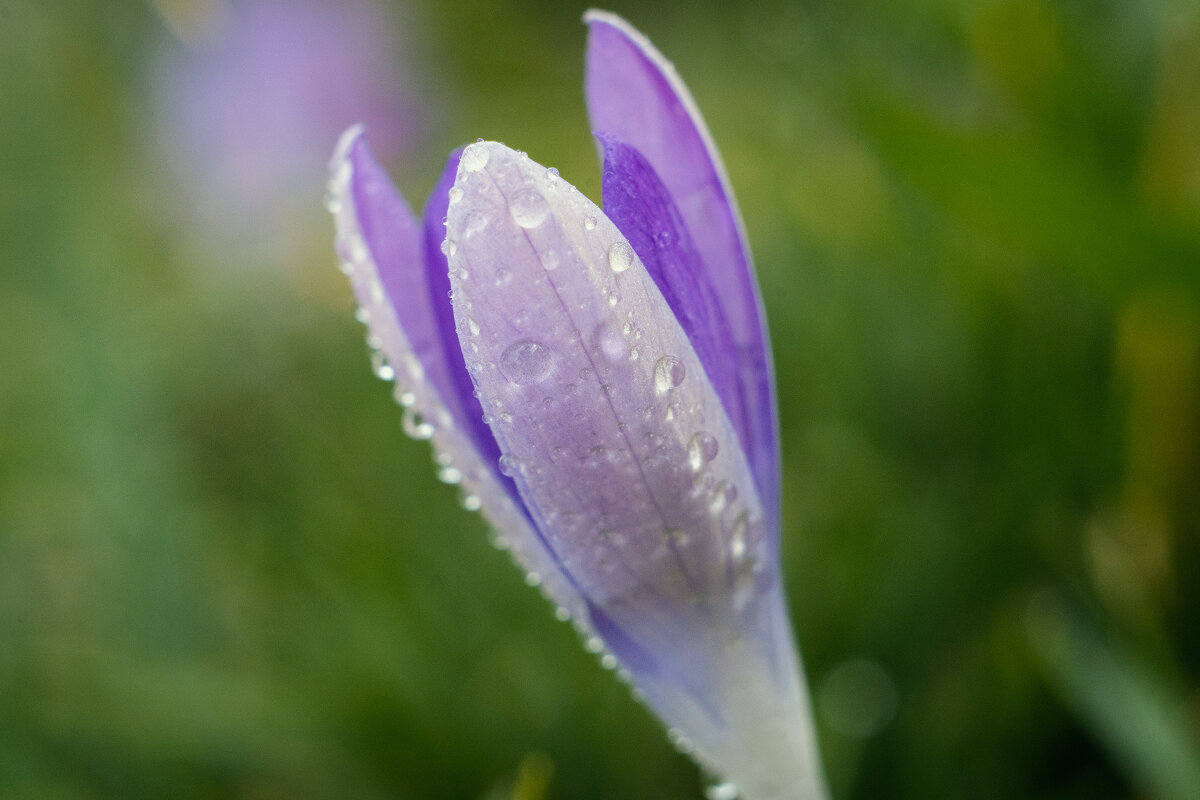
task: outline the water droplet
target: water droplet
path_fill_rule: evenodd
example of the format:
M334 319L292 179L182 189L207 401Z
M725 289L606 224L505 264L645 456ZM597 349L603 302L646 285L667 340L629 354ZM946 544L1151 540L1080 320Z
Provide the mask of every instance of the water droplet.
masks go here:
M467 327L471 336L478 336L480 332L480 327L476 320L472 317L467 317Z
M593 334L594 345L600 352L609 358L615 360L623 358L626 354L624 337L616 327L607 323L600 323Z
M595 229L597 225L597 222L595 218L591 216L587 216L584 220L584 226L586 230L591 231Z
M626 241L621 240L613 243L608 250L608 259L609 265L613 272L618 273L624 272L632 266L635 256L633 249Z
M375 375L382 380L389 381L395 379L395 371L392 366L388 363L384 354L380 351L373 351L370 356L372 368Z
M747 512L743 511L736 519L730 533L729 546L729 551L731 558L735 561L739 561L746 555L747 547L747 536L749 524Z
M640 356L638 348L635 347L630 350L629 359L631 361L637 361Z
M402 428L407 435L416 440L428 440L434 435L434 429L433 425L425 421L421 414L413 408L409 407L405 411L402 417Z
M525 582L528 586L533 587L539 586L542 582L541 576L535 572L529 572L525 577Z
M540 254L539 259L544 269L548 271L553 271L560 265L560 258L556 250L548 250Z
M466 493L461 496L460 503L463 509L472 512L478 511L482 507L482 502L479 496L472 493Z
M549 206L544 197L537 191L533 189L522 189L514 194L509 201L509 210L515 222L523 228L535 228L542 224L549 215Z
M736 785L731 782L727 782L710 786L705 793L706 800L738 800L739 796L739 791Z
M438 479L442 482L451 485L455 485L461 482L463 476L460 470L451 465L445 465L438 469L436 473Z
M503 352L499 360L499 369L508 381L516 385L528 385L545 380L553 370L553 361L551 351L540 343L532 340L522 340L509 345Z
M618 664L617 658L612 653L606 653L601 657L600 662L603 669L608 670L612 670L616 668Z
M688 738L677 728L670 728L668 731L668 738L670 742L680 754L688 755L693 752L694 746Z
M711 515L717 515L735 501L738 493L736 487L727 481L721 480L712 489L709 495L708 502L708 508Z
M603 652L604 648L603 640L596 636L591 636L586 639L584 646L588 652L596 654Z
M457 251L457 244L452 240L448 238L442 242L441 249L442 253L448 256L453 256Z
M556 184L559 178L559 170L554 167L549 167L546 169L545 176L547 181L552 187Z
M662 395L681 384L686 376L686 368L680 359L673 355L664 355L656 362L654 370L654 387L657 394Z
M688 445L688 462L693 472L698 472L703 469L706 464L714 459L718 453L719 445L716 439L706 432L701 431L693 435Z
M483 169L487 165L489 158L489 151L481 142L469 146L464 149L460 161L460 166L464 171L473 173Z
M463 234L465 238L470 238L488 226L488 217L485 213L478 211L472 211L465 216L463 223Z
M500 456L498 462L498 469L501 474L511 477L515 475L519 470L519 461L506 454Z
M357 321L362 324L367 324L370 319L370 312L368 308L364 306L359 306L355 309L354 316Z
M554 613L557 620L563 622L569 620L571 615L568 609L562 606L557 606Z
M448 192L448 198L450 203L456 203L462 200L464 193L461 187L455 185L450 188Z
M396 395L397 402L404 408L410 408L416 401L416 394L410 390L402 390Z

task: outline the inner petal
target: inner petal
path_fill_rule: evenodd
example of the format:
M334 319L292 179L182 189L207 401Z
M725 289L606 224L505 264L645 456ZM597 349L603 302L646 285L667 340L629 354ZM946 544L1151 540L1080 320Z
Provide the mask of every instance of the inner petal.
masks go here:
M646 652L664 655L663 668L685 671L706 661L697 652L696 627L722 628L747 612L774 578L758 494L739 440L685 333L629 243L602 212L555 173L502 145L484 142L465 150L448 213L448 247L455 316L468 368L503 454L502 470L512 476L529 511L562 566L593 604Z

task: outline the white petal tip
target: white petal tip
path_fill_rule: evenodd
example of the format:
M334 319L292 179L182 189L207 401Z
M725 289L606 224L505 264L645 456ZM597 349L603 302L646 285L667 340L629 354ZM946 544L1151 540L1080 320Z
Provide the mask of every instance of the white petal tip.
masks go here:
M356 123L344 131L339 138L330 163L331 170L336 170L339 164L345 161L349 156L350 152L354 145L365 133L365 125L361 123Z

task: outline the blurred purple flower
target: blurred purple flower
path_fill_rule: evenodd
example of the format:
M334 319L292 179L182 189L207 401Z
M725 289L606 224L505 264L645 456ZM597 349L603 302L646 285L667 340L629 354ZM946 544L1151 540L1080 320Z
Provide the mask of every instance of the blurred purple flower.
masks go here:
M160 130L167 154L183 186L189 219L202 222L201 238L219 237L223 253L232 242L258 256L264 247L289 256L287 242L303 239L319 207L312 199L325 179L319 165L349 120L360 119L371 126L373 140L383 158L396 158L407 149L420 122L418 107L406 87L392 19L370 0L331 1L319 0L246 0L229 3L209 2L192 26L189 48L176 42L158 63L157 84Z
M730 782L711 794L756 800L824 797L810 712L785 609L778 560L778 447L772 370L762 311L743 230L719 157L689 94L670 65L641 34L610 13L588 12L587 100L603 159L603 212L557 174L499 143L481 141L453 154L419 222L374 160L358 126L345 134L332 162L331 194L342 268L350 276L380 376L395 379L409 434L433 440L441 479L462 485L465 506L481 509L534 582L574 621L606 667L618 668L669 726L676 742Z

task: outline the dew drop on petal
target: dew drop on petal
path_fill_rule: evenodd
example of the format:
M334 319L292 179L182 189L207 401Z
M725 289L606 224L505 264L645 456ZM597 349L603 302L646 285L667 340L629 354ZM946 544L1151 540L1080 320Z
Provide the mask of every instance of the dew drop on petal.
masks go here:
M521 386L537 383L547 379L553 368L553 361L551 351L539 342L531 340L522 340L509 345L501 354L498 365L501 372L510 383Z
M549 206L544 197L537 191L533 189L522 189L513 195L509 202L509 210L515 222L523 228L535 228L542 224L549 215Z
M489 158L489 150L481 143L477 143L469 146L464 149L460 161L461 168L467 172L477 172L483 169L487 165Z
M519 468L519 464L515 459L510 456L505 454L500 456L498 462L498 469L501 474L511 477L518 473Z
M584 226L586 230L591 231L595 229L597 224L595 217L587 216L584 220Z
M456 186L452 186L448 193L448 198L450 203L456 203L462 200L464 193L461 187Z
M597 350L610 359L619 360L625 356L625 341L619 329L608 323L602 323L594 330L593 341Z
M553 271L560 265L560 258L556 250L549 250L541 253L539 259L544 269L548 271Z
M465 216L463 227L463 233L466 238L470 238L488 226L488 216L484 213L480 211L472 211Z
M711 435L704 431L700 431L693 435L688 444L688 464L695 473L703 469L706 464L710 462L716 457L719 447L717 440Z
M467 317L467 327L471 336L478 336L481 330L479 324L473 317Z
M747 545L747 536L749 524L747 514L744 512L737 517L730 533L729 548L730 555L734 561L739 561L746 555Z
M457 244L452 240L447 238L443 241L440 249L442 253L448 256L453 256L457 251Z
M739 796L739 790L736 785L730 782L726 782L711 786L706 790L705 795L706 800L738 800Z
M678 752L685 755L691 754L694 750L694 746L688 738L677 728L668 728L668 739Z
M402 415L402 427L405 433L410 437L416 440L428 440L433 436L434 430L433 425L425 421L421 414L411 407L408 407Z
M390 381L395 378L395 370L387 361L385 355L380 351L373 351L370 356L372 368L375 375L381 380Z
M656 362L654 370L654 387L657 394L662 395L679 386L684 380L686 373L686 368L680 359L673 355L664 355Z
M613 243L608 250L608 259L609 265L613 272L618 273L624 272L632 266L635 256L633 249L626 241L622 240Z
M726 509L729 505L735 501L737 496L737 488L727 481L722 480L715 485L710 492L708 499L708 507L710 514L716 516Z
M452 465L447 464L439 468L436 474L439 481L451 485L455 485L461 482L463 476L460 470Z

